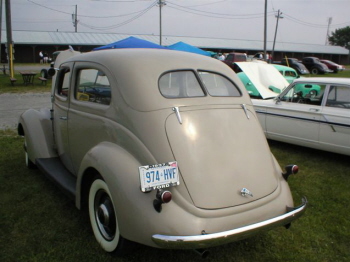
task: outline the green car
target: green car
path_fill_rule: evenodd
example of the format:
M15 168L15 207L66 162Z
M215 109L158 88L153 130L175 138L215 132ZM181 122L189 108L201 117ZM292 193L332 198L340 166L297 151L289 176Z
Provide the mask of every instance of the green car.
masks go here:
M286 80L272 65L265 62L257 61L251 62L236 62L235 71L247 90L251 98L265 99L277 96L289 84Z
M296 85L295 89L296 93L301 92L302 96L308 95L313 96L317 96L320 92L321 89L319 85L309 84L303 84L301 83ZM288 83L292 83L294 80L300 78L296 70L290 67L281 65L273 64L273 65L284 77L288 82Z

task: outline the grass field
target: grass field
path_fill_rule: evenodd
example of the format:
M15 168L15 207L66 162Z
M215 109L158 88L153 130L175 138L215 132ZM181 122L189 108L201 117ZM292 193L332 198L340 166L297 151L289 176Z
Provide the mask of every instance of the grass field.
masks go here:
M104 253L95 241L86 213L78 211L72 202L37 170L29 170L24 165L23 138L17 136L13 130L0 131L0 262L31 261L82 261L86 262L113 261L165 261L169 262L190 261L202 261L198 255L189 250L161 250L139 245L135 246L135 251L126 257L120 258ZM241 241L210 249L211 254L206 261L233 262L281 261L334 262L350 262L350 164L349 157L276 142L269 141L271 149L282 167L288 164L297 164L300 168L300 173L288 180L296 205L300 204L301 197L305 195L310 203L304 216L294 222L290 229L278 228ZM11 86L8 77L0 76L0 94L6 92L32 92L50 90L50 83L44 88L37 79L35 86L24 87L19 84ZM326 76L350 77L350 70L336 74L329 74Z
M24 166L23 139L11 131L0 131L0 206L0 261L121 261L197 261L201 260L198 255L191 251L177 250L160 250L144 246L137 245L134 253L122 258L114 257L105 253L100 249L93 236L86 213L77 210L72 202L37 170L29 170ZM305 215L295 222L290 229L278 228L235 243L210 249L211 254L206 261L250 261L298 261L333 262L350 261L350 211L349 207L350 201L350 166L349 157L275 142L270 142L271 149L282 166L292 163L300 165L300 173L290 178L289 182L296 205L300 204L301 197L305 195L308 199L309 205Z

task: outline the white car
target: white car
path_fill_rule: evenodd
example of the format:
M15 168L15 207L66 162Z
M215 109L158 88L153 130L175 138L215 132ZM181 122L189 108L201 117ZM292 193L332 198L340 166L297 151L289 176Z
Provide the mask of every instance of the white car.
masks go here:
M280 94L274 98L265 100L252 99L252 101L261 124L268 139L280 141L346 155L350 155L350 78L303 78L295 80ZM305 92L308 88L311 92Z

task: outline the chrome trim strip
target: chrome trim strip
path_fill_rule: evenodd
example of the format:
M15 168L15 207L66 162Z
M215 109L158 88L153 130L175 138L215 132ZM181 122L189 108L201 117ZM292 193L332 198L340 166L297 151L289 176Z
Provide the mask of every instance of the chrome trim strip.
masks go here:
M286 118L295 119L303 121L314 122L322 124L334 125L337 126L346 127L350 127L350 125L341 123L332 122L328 122L326 118L326 121L318 120L307 118L298 117L294 116L280 114L272 113L268 113L261 110L256 110L254 111L258 114L263 114L278 117L282 117ZM323 116L325 117L324 114Z
M152 236L152 240L160 247L166 248L185 249L191 249L206 248L220 245L246 238L261 231L270 229L275 227L287 225L291 223L294 220L300 217L304 212L306 208L307 204L307 199L304 197L302 200L302 205L298 207L294 208L289 212L277 217L273 218L257 223L239 228L217 233L207 234L203 235L183 236L170 236L166 235L156 234Z

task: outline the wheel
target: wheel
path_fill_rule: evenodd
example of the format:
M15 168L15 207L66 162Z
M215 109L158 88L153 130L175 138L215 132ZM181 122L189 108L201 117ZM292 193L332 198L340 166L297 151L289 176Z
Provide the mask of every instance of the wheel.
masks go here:
M24 146L25 158L25 163L27 168L31 169L35 169L36 167L36 166L29 158L29 156L27 150L27 142L25 137L24 140L25 138L24 142Z
M91 226L94 234L97 241L106 252L114 252L119 254L123 254L123 246L125 241L120 234L117 216L115 210L114 204L109 190L107 185L103 179L99 175L92 183L90 187L88 199L88 206Z
M48 77L48 73L47 69L42 69L40 73L40 76L47 79Z
M311 70L311 74L315 75L319 73L319 70L316 68L312 68Z
M313 98L317 96L317 91L315 90L310 90L309 94L311 95L309 96Z

